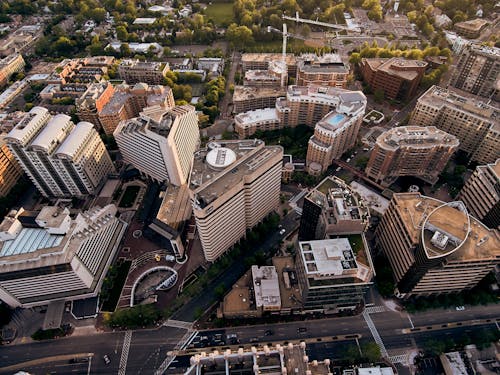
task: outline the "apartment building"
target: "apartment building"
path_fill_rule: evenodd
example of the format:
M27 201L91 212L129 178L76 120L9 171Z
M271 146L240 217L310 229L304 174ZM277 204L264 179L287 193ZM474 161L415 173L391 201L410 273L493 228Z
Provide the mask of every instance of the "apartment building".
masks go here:
M126 59L121 61L118 67L118 73L121 79L125 80L127 83L132 84L143 82L152 85L163 85L166 72L169 71L169 64L164 62L144 62L137 60Z
M235 116L235 130L238 134L240 138L245 138L250 136L258 130L269 130L286 127L294 127L300 124L311 126L315 125L332 111L342 107L341 111L343 110L348 111L349 105L344 108L342 100L346 101L350 99L348 94L352 93L357 99L367 101L362 93L358 92L339 89L333 87L317 86L300 86L292 85L287 87L286 96L278 98L274 107L270 108L259 109L247 112L241 113Z
M129 86L125 84L116 86L114 93L98 113L98 117L104 131L108 135L112 135L120 122L126 120L139 116L139 114L144 108L152 106L159 106L165 109L172 108L175 104L172 90L166 86L150 86L145 83L138 83L133 86Z
M459 148L468 154L471 160L484 164L494 163L500 156L500 110L482 100L465 96L450 88L446 89L434 85L419 98L409 121L409 126L434 126L439 129L457 137L460 143Z
M426 127L416 126L404 126L390 129L379 136L371 153L365 172L367 176L383 186L390 186L399 176L414 176L430 184L435 184L450 158L459 146L459 141L456 137L438 129L433 126Z
M237 114L254 110L268 108L274 108L278 97L285 97L285 89L279 88L259 87L239 86L235 86L233 96L233 112Z
M22 209L12 212L6 216L0 225L0 299L13 308L19 307L28 308L47 305L54 301L68 301L97 296L108 269L116 255L127 224L116 217L117 209L113 204L102 208L94 207L87 211L79 213L73 220L68 209L55 206L47 206L37 212L29 212Z
M475 39L479 37L483 29L487 26L489 22L483 19L478 18L471 20L455 23L454 28L457 33L469 39Z
M347 82L350 70L349 65L343 62L338 54L326 54L319 56L315 54L307 54L301 55L298 59L297 68L297 75L296 84L299 86L308 86L312 85L323 86L328 86L346 89L347 87Z
M451 80L450 84L459 89L487 98L492 98L496 100L500 100L500 48L494 47L484 46L477 44L468 44L461 52L458 57L457 66Z
M94 56L92 57L70 59L66 59L59 63L46 81L49 83L64 85L72 83L88 84L100 82L107 73L109 68L114 64L115 59L111 56Z
M0 137L0 197L5 197L11 190L17 182L19 178L23 172L19 164L15 159L8 147L4 138L5 134Z
M0 86L6 85L13 74L19 72L23 71L25 64L25 62L21 54L17 53L7 56L0 60Z
M243 72L250 70L268 70L270 63L274 61L282 61L282 53L243 53L241 59L242 68ZM294 54L287 53L285 57L285 61L287 66L287 72L289 77L295 77L297 73L297 59Z
M395 58L363 58L360 63L360 68L364 81L370 86L373 91L382 90L386 99L395 100L406 100L415 96L417 89L427 67L427 62L418 60L408 60L401 58L393 57Z
M41 24L35 25L25 25L20 27L16 30L7 34L6 37L0 40L0 56L10 56L16 53L23 53L33 46L33 45L41 35L43 31L43 28Z
M282 146L266 146L261 140L249 140L245 141L225 141L218 143L210 142L206 148L196 152L190 180L191 197L197 228L206 260L213 262L238 241L245 236L247 230L255 226L266 216L277 209L279 205L283 151Z
M159 182L167 181L174 185L179 186L187 183L192 164L193 156L198 147L200 138L198 124L198 118L194 106L184 105L167 110L158 106L146 108L138 117L128 120L122 121L114 132L114 136L124 161L131 164L145 175Z
M308 172L313 175L319 175L325 171L330 166L334 159L340 158L342 154L351 148L355 145L366 108L367 100L363 93L359 91L351 91L343 90L337 94L338 102L336 108L315 124L313 136L309 139L306 160L306 167Z
M105 181L108 174L114 171L114 167L107 151L93 124L86 122L79 122L76 126L69 116L61 114L52 117L46 108L34 107L30 112L26 113L19 123L7 134L5 138L10 150L27 175L43 196L51 198L58 197L79 197L95 193Z
M344 181L334 176L329 176L322 181L305 196L304 199L299 231L299 239L304 241L319 240L325 239L332 235L343 235L359 233L363 233L367 228L369 224L370 216L369 208L356 192Z
M327 314L353 310L363 305L365 292L371 285L374 272L369 252L365 246L365 242L358 246L355 253L348 238L341 237L332 239L299 242L299 248L297 256L297 275L301 289L304 310L311 312L321 312Z
M89 122L95 125L97 129L101 129L102 125L99 118L99 114L115 93L114 87L108 82L104 82L102 83L95 83L91 84L82 96L75 101L77 113L76 113L80 121L84 121Z
M469 214L463 202L459 201L446 203L417 193L395 193L376 231L378 245L387 257L392 268L396 284L396 296L403 298L414 296L425 296L456 292L471 289L500 262L500 231L489 229L477 219Z
M466 182L459 195L458 199L464 202L471 215L478 219L487 226L494 229L500 227L500 158L495 163L479 166L475 170Z

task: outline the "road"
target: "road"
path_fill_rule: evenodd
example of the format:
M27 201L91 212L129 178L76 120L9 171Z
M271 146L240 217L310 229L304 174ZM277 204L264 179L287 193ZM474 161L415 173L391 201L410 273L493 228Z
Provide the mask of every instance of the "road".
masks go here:
M125 333L121 332L111 332L85 336L77 336L27 344L0 346L0 374L12 374L19 370L28 371L37 374L55 373L60 374L74 373L79 374L88 374L89 363L69 363L71 357L82 357L89 352L93 355L90 364L90 374L118 374ZM186 330L169 327L162 327L158 329L137 331L133 332L132 339L126 365L126 373L137 374L152 374L165 357L167 352L173 349L184 334ZM29 361L37 361L25 366L21 365L15 368L8 367ZM112 362L107 366L102 358L106 353Z
M194 322L196 319L196 313L199 308L206 310L219 299L216 293L216 287L222 283L227 287L232 286L247 270L245 263L240 261L235 261L232 265L228 266L222 274L211 282L205 289L204 293L192 299L182 307L173 315L173 319ZM277 231L270 236L258 247L253 250L254 254L260 251L266 253L280 242L284 236ZM296 219L297 214L292 210L280 223L286 231L285 235L290 233L298 227L299 223ZM247 252L246 256L253 255Z

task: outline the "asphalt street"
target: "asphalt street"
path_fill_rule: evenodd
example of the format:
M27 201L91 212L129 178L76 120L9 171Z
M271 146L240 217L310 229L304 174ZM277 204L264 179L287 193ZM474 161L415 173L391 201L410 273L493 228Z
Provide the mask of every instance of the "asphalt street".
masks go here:
M245 263L240 261L235 261L231 266L227 267L225 271L205 288L204 293L192 299L177 311L173 315L173 319L194 322L196 319L196 311L200 308L206 311L218 298L216 293L217 287L222 283L228 287L232 286L247 270ZM274 233L266 238L262 244L254 249L254 253L261 251L266 253L275 246L287 235L297 228L299 224L296 213L293 211L286 215L280 223L286 231L282 236L278 230ZM247 252L246 256L253 255Z

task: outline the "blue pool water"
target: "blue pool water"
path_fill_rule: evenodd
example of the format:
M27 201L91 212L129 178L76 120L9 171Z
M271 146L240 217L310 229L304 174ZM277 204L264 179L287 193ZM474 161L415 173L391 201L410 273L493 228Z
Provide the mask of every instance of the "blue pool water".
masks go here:
M341 114L335 114L334 116L330 117L326 120L329 124L334 126L340 123L345 117L345 115Z

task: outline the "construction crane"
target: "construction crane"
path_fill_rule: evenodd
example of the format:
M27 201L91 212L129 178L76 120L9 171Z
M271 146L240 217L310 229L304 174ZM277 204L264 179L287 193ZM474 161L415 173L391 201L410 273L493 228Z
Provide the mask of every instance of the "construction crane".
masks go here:
M286 71L287 73L286 55L287 41L288 37L292 37L298 39L305 40L306 38L297 34L293 34L288 32L286 23L283 23L283 29L282 31L278 29L268 25L267 30L269 32L274 32L282 34L283 38L282 51L281 67L280 68L282 72L281 75L281 85L283 88L286 84Z
M296 12L295 17L285 16L287 15L283 14L283 19L288 20L294 21L298 23L304 23L311 24L319 26L323 26L328 28L332 28L342 30L353 30L347 26L334 24L306 19L300 18L298 12Z

